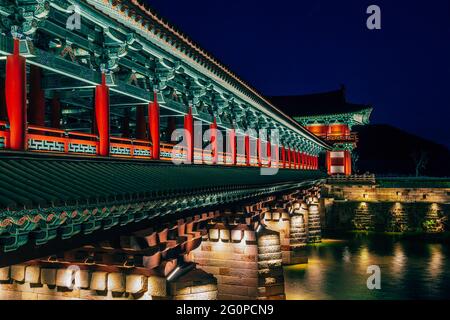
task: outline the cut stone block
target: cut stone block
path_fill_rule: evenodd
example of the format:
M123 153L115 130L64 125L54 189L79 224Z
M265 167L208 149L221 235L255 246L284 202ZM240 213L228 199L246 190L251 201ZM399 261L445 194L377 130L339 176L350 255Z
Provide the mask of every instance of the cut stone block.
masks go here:
M108 273L106 272L93 272L92 275L90 283L90 289L93 290L99 291L103 291L107 290L107 277Z
M27 266L25 270L25 280L23 280L27 283L34 284L40 284L40 267L38 266Z
M142 292L146 291L147 287L147 280L145 276L139 275L127 275L126 278L126 292L133 294L141 293Z
M154 276L150 276L148 279L148 292L151 296L162 297L163 297L167 296L167 282L165 278Z
M41 280L42 284L53 285L57 284L56 283L56 273L57 269L42 269L41 272Z
M125 292L125 278L123 274L121 273L111 273L109 274L108 275L108 282L107 286L109 291L117 293L121 293Z
M11 279L21 282L23 282L25 279L25 266L20 264L20 265L11 266Z
M3 267L5 268L0 268L0 281L8 281L10 278L10 267Z
M71 288L72 288L74 281L74 270L69 268L67 269L58 269L56 275L56 284L58 287Z
M75 273L75 287L81 289L85 289L89 288L90 284L90 275L89 271L85 270L77 270Z

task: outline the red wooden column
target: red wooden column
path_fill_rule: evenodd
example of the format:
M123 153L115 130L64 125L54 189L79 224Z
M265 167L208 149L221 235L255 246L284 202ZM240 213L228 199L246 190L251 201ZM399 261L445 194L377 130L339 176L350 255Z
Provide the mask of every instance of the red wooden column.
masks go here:
M326 165L327 174L331 175L331 151L326 151L326 162L325 167Z
M302 168L302 162L301 155L302 155L301 151L298 151L297 153L297 157L298 169L301 170Z
M298 163L298 169L300 170L302 169L302 165L301 154L303 154L299 151L298 153L297 151Z
M156 160L160 160L160 109L157 98L157 93L155 89L154 93L154 97L153 102L149 104L149 108L148 112L149 116L149 126L150 136L152 144L152 159Z
M218 130L216 118L214 116L214 120L213 122L210 126L210 130L211 134L210 137L210 141L212 149L212 162L214 165L218 164L218 143L217 130Z
M59 129L61 125L61 104L58 96L55 94L51 102L51 127Z
M305 161L304 157L304 153L300 151L298 153L298 161L299 169L304 169L305 162L303 161Z
M246 165L249 166L251 165L251 154L250 139L249 135L246 135L245 138L245 151L246 161Z
M294 169L299 169L300 167L299 156L299 152L295 150L293 151L294 165Z
M262 142L260 138L257 138L257 142L256 140L257 146L257 163L260 168L262 165Z
M26 146L25 136L26 132L26 59L19 54L19 40L14 38L14 49L13 54L7 57L6 66L5 89L6 105L10 128L10 141L9 145L12 150L24 150Z
M136 139L141 140L146 140L147 138L147 128L145 116L145 107L143 106L137 106L135 115L136 119L136 128L135 135Z
M95 115L99 138L99 146L98 155L103 156L109 156L110 152L110 122L109 89L106 83L106 76L103 72L102 77L102 83L96 86L95 99Z
M282 146L281 149L281 154L282 168L285 169L286 167L286 150L284 146Z
M348 174L351 175L352 175L352 155L350 151L348 151L348 162L349 160L348 167Z
M290 147L287 150L288 166L289 169L293 168L292 167L292 158L291 160L292 155Z
M228 135L229 141L229 150L231 154L231 165L235 166L237 163L237 142L236 133L235 129L231 129L229 132L229 137Z
M267 143L267 155L268 163L268 167L271 167L272 165L272 153L270 140L268 138Z
M42 72L41 68L31 64L30 69L30 78L29 111L29 123L39 126L45 126L45 94L42 88Z
M294 150L292 150L293 165L293 169L297 169L297 160L298 160L296 155L296 151Z
M192 164L194 159L194 130L193 121L192 108L190 105L187 116L185 114L184 121L184 128L186 133L185 140L186 140L187 156L186 162L190 164Z
M351 155L350 151L344 151L344 171L345 175L351 175L352 173Z

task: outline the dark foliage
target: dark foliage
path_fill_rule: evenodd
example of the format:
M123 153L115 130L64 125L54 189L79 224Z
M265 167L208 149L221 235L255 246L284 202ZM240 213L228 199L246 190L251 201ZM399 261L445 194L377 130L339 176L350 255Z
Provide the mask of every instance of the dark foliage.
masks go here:
M420 169L420 176L450 176L450 151L446 146L438 144L388 125L371 125L362 127L355 127L354 130L358 132L360 140L355 151L359 154L358 169L359 173L369 172L384 175L408 175L412 176L416 175L416 163L417 155L425 154L427 159L424 167Z

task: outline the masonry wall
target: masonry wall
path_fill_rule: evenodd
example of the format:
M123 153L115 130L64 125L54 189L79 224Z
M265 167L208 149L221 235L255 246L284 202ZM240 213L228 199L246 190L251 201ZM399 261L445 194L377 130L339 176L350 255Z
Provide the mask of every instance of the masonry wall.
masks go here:
M413 232L436 233L448 231L445 221L449 220L450 206L449 189L418 188L414 189L400 188L379 188L375 186L326 186L323 195L329 198L324 199L324 211L323 218L324 228L328 230L361 230L385 232Z
M308 260L305 248L307 241L307 222L307 213L304 215L292 215L289 219L271 220L265 220L265 223L269 229L279 233L283 265L303 264L308 262Z
M218 241L211 241L205 238L201 247L191 253L190 258L196 263L198 268L214 275L217 280L218 296L219 300L285 299L281 248L279 234L266 230L257 235L254 231L246 231L244 239L238 243Z
M337 199L345 199L350 201L391 202L408 202L431 203L446 203L450 202L450 188L381 188L375 185L354 185L350 186L346 185L325 185L322 190L322 195L326 197Z
M217 292L216 279L202 271L194 270L174 282L168 283L165 278L157 276L146 276L135 274L126 274L118 272L112 272L81 270L70 268L58 268L42 267L38 265L17 265L0 269L0 300L159 300L163 299L192 300L208 300L217 298Z

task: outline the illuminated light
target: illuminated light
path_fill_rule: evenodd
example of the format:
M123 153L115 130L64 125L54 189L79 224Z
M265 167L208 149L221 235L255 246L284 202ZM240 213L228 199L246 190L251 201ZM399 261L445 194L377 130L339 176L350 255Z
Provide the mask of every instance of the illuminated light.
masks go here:
M399 278L403 275L403 271L405 267L407 261L407 257L404 252L403 246L399 243L397 243L394 247L394 254L393 259L391 264L392 272L393 270L392 275L397 278Z
M431 258L428 264L428 274L433 278L435 278L440 277L444 269L444 262L445 258L441 251L442 249L438 247L431 247Z
M272 216L271 212L267 211L269 212L265 212L264 217L264 219L268 221L272 220Z
M439 210L439 205L437 203L433 203L431 206L431 208L434 212L435 211Z
M230 231L226 229L222 229L222 231L221 229L219 233L220 235L220 239L223 241L229 241L230 239Z
M360 207L367 207L367 203L365 202L361 202L360 205Z
M281 220L280 219L280 213L278 212L273 212L272 215L272 220L277 221Z
M396 202L394 206L396 209L401 209L402 208L402 204L400 202Z
M397 194L397 196L402 196L402 192L398 191Z
M241 242L243 240L244 236L244 231L242 230L232 230L231 233L231 238L233 242Z
M371 257L368 249L367 246L365 246L361 248L359 258L359 262L362 267L365 268L370 264Z
M345 246L345 247L342 254L342 260L347 263L350 263L351 261L351 254L348 246Z
M289 220L289 214L287 212L283 212L281 216L281 219L284 220Z
M369 197L369 195L367 194L363 194L363 198L366 199L370 198Z
M171 281L171 280L176 274L180 269L180 267L178 267L167 277L167 281Z
M209 229L209 239L211 240L215 240L216 242L219 238L219 230L217 229Z

